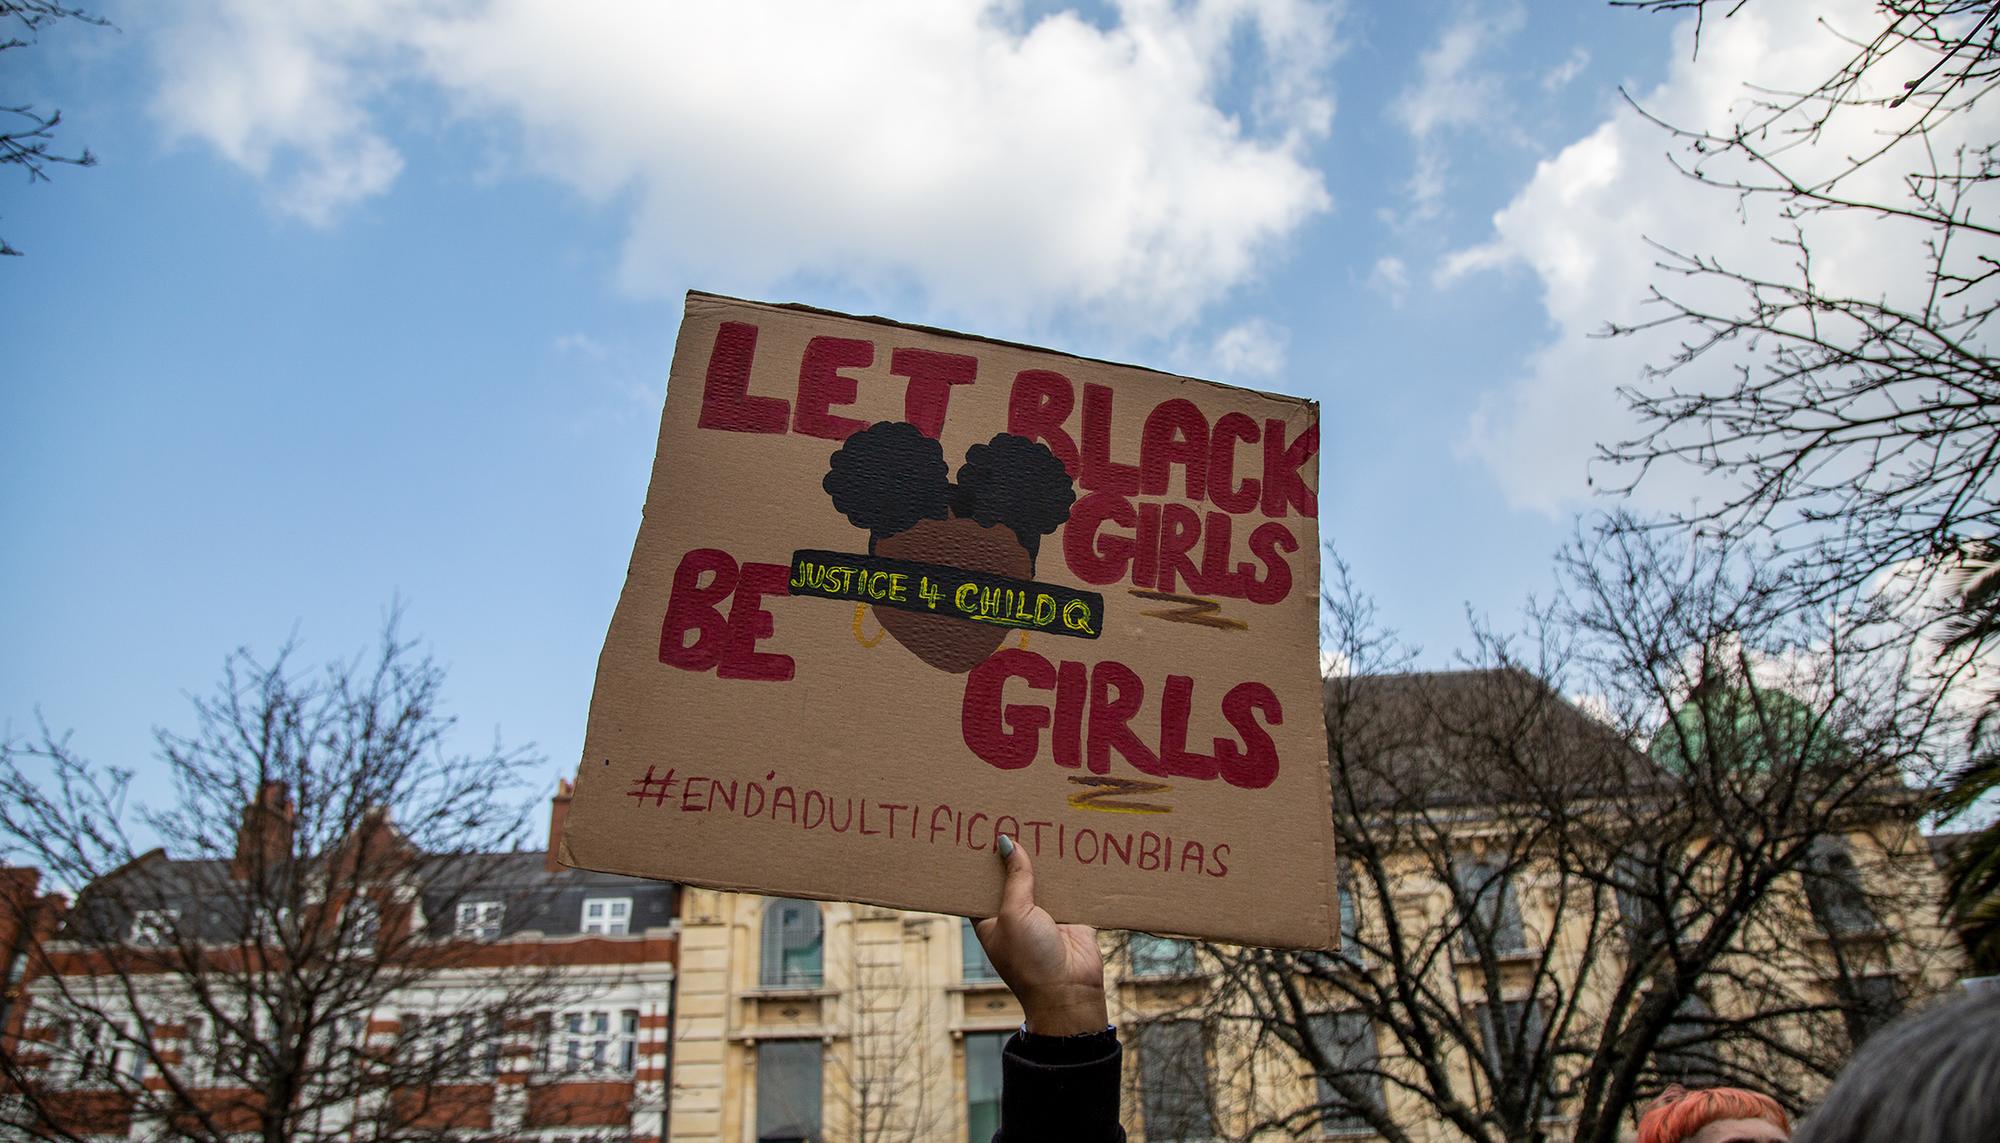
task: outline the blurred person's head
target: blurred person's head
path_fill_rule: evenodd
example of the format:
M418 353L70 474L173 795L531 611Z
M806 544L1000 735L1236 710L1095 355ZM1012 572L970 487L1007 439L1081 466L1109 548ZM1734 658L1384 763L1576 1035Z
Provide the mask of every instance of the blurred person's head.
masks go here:
M1673 1084L1650 1104L1639 1122L1638 1143L1786 1143L1790 1138L1790 1122L1783 1108L1770 1096L1746 1089L1723 1087L1689 1089Z
M1802 1126L1798 1143L1992 1143L2000 1138L2000 994L1950 1000L1903 1019L1870 1037Z

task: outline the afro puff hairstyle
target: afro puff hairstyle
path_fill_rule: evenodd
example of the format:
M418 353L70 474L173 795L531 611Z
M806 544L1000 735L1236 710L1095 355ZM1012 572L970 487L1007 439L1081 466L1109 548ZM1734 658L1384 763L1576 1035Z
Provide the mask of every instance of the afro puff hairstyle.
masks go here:
M1076 497L1071 478L1061 461L1044 444L1005 432L995 435L989 443L970 447L959 473L953 508L957 515L972 517L984 526L1004 525L1014 532L1034 561L1041 537L1054 531L1067 520Z
M1004 432L968 450L954 487L939 443L906 422L882 421L852 434L832 456L822 484L836 507L856 526L870 531L872 543L905 531L924 519L970 518L987 527L1003 525L1012 531L1034 562L1041 538L1067 521L1076 493L1065 466L1044 444Z
M822 482L834 505L856 526L870 531L871 543L904 531L924 519L946 519L950 514L952 488L941 445L908 423L883 421L853 433L832 455L829 470Z

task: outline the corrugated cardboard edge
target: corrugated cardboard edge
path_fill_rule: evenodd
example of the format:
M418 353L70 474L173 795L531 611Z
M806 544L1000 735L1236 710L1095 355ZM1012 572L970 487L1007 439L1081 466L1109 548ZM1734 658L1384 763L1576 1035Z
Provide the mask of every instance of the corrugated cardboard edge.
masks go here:
M687 310L697 301L748 307L776 312L803 313L1003 347L1143 373L1184 384L1195 384L1278 402L1319 417L1319 402L1310 398L1197 378L1136 364L1078 354L1027 343L897 320L879 315L857 315L796 302L773 303L690 289L686 292ZM1323 943L1263 947L1280 947L1319 951L1338 951L1340 944L1336 877L1333 868L1319 870L1314 880L1313 908L1319 915L1316 928L1327 934ZM862 904L894 909L905 908L898 903L862 895L840 896L715 879L671 879L671 883L723 891ZM620 863L589 860L577 855L567 832L559 840L557 858L564 867L663 881L669 880ZM1325 850L1339 859L1333 825L1330 762L1321 735L1317 759ZM1214 941L1213 937L1152 929L1162 935ZM590 770L580 757L576 782L581 786ZM1314 551L1315 568L1319 565L1319 551ZM607 637L616 611L607 622ZM627 580L633 568L628 557Z

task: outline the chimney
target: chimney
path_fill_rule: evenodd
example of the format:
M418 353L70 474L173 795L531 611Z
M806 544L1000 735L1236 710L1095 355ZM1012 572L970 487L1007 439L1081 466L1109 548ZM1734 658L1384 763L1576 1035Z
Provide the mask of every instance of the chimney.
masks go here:
M545 858L545 871L555 872L565 868L558 856L567 816L573 796L573 782L559 778L557 791L552 800L548 846Z
M271 868L284 862L290 855L295 808L289 797L287 783L277 780L267 780L261 784L255 801L245 808L231 867L232 876L240 880L259 870Z

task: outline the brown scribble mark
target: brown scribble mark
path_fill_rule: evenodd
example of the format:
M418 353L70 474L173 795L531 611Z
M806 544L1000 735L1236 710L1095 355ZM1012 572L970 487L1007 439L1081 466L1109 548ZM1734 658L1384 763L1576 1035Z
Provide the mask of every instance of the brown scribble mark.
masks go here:
M1068 804L1074 808L1103 812L1144 814L1171 813L1173 807L1157 803L1112 801L1108 800L1132 795L1170 792L1172 786L1168 784L1119 778L1074 776L1068 780L1072 783L1095 788L1072 793Z
M1220 601L1198 597L1140 589L1129 589L1129 594L1136 597L1181 605L1177 608L1141 612L1146 616L1226 630L1248 630L1249 626L1246 621L1218 614L1221 607Z

